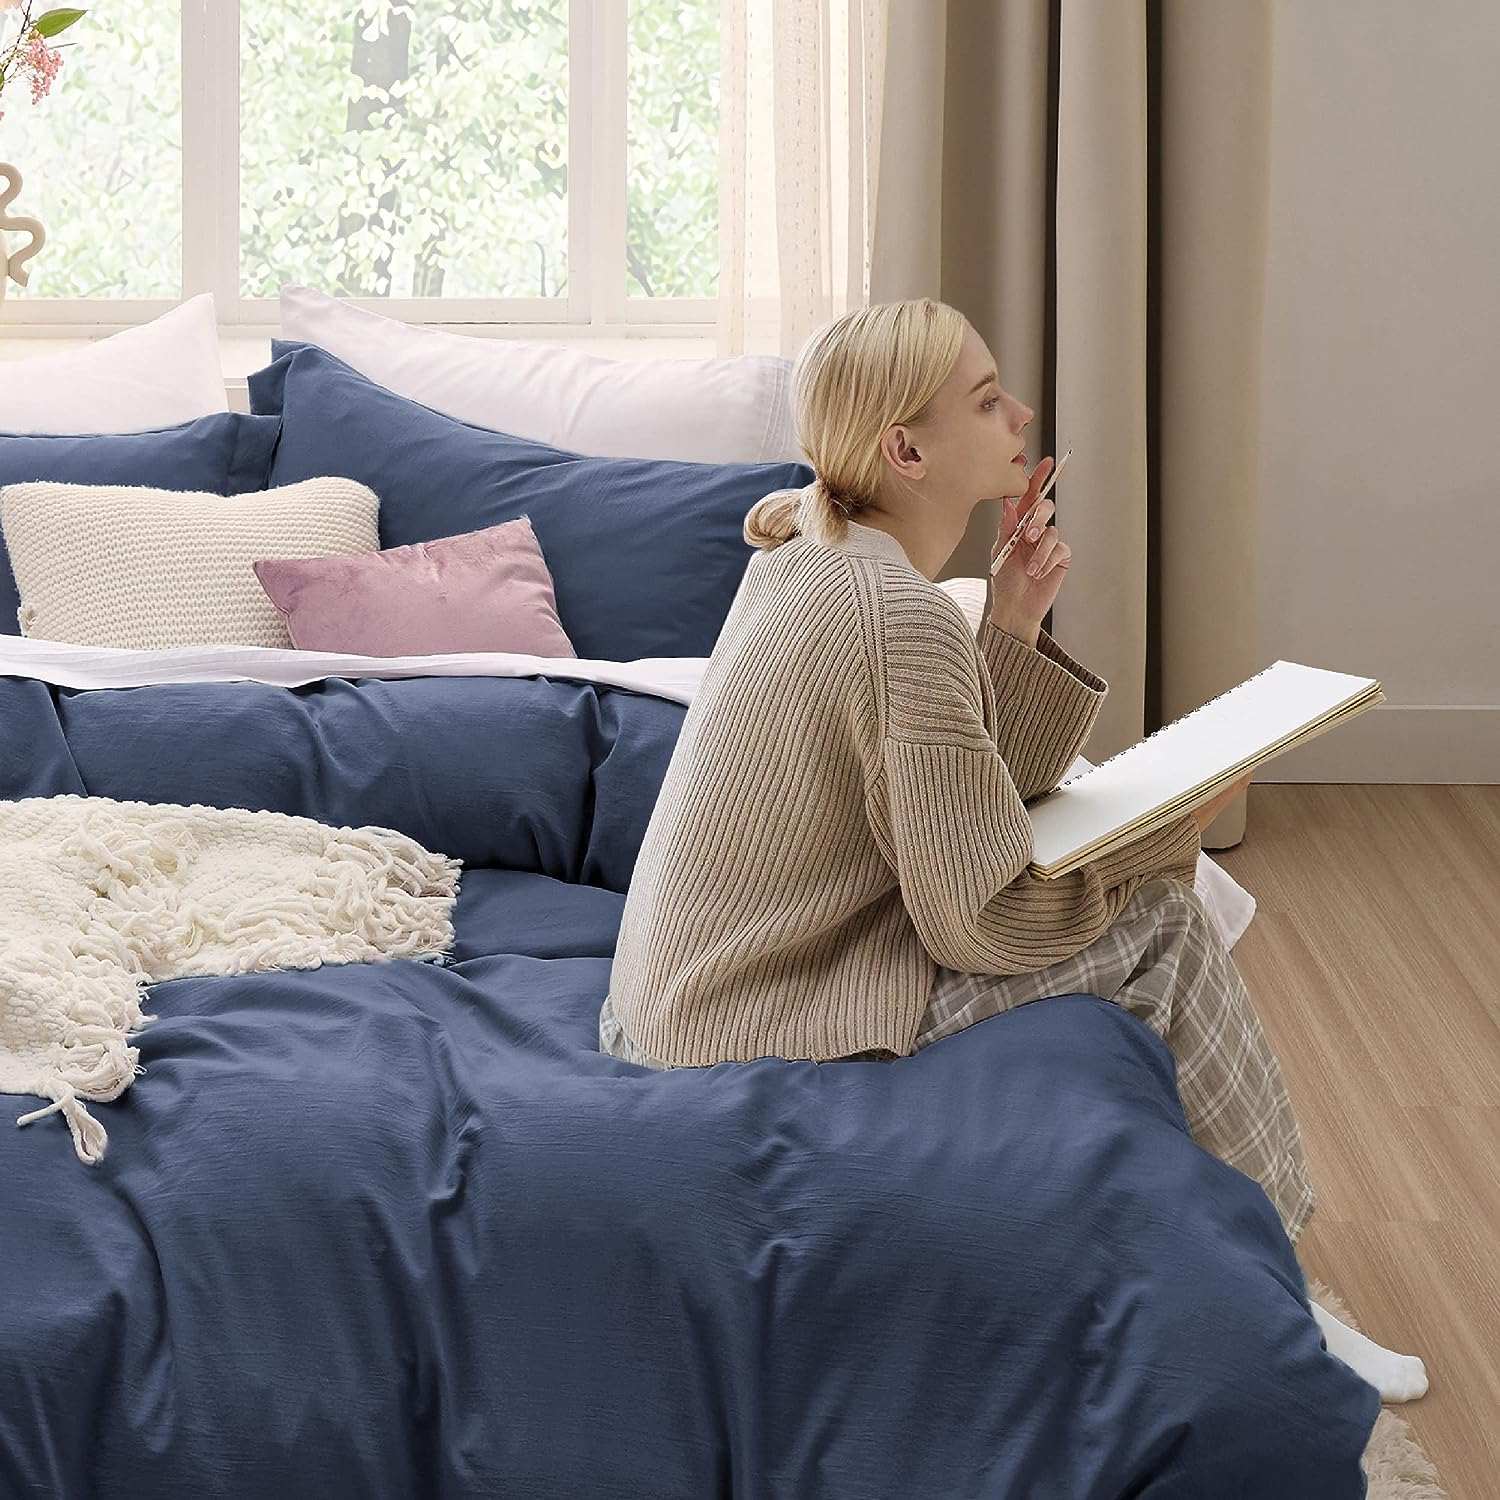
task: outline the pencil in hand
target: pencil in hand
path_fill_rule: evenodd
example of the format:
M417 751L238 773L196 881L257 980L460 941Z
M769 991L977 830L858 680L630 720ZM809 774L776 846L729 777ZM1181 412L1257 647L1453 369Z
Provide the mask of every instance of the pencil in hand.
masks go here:
M996 555L990 566L989 572L992 577L997 573L1007 557L1023 535L1033 513L1050 491L1073 451L1070 446L1046 480L1033 505L1022 518L1016 530Z

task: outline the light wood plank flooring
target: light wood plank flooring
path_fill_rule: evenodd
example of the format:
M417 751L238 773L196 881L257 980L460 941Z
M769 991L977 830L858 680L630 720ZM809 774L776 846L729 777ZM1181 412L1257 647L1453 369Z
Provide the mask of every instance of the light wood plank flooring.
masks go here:
M1234 849L1207 852L1258 899L1258 910L1233 954L1284 1067L1320 1202L1298 1248L1304 1267L1337 1291L1369 1335L1388 1346L1424 1357L1432 1385L1426 1398L1397 1408L1437 1467L1452 1500L1489 1500L1500 1495L1500 786L1343 785L1252 783L1245 839Z

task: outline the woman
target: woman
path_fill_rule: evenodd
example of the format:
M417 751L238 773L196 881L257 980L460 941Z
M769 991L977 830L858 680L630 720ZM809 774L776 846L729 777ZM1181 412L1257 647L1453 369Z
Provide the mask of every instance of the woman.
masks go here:
M793 383L799 438L817 476L807 489L767 495L745 518L751 558L679 736L633 872L599 1029L601 1051L651 1067L702 1066L754 1058L899 1058L1006 1009L1052 995L1088 992L1124 1006L1162 1036L1175 1056L1186 1119L1195 1141L1260 1182L1295 1245L1315 1202L1282 1076L1234 963L1193 885L1203 830L1250 778L1127 847L1051 882L1031 877L1028 800L1057 786L1091 731L1108 687L1041 628L1071 561L1046 501L994 579L977 640L960 606L934 582L984 497L1004 498L996 552L1034 501L1052 460L1026 474L1022 432L1034 413L1001 388L989 349L957 310L929 298L859 308L818 331L798 356ZM1328 1346L1392 1399L1411 1399L1427 1387L1421 1361L1384 1350L1315 1306Z

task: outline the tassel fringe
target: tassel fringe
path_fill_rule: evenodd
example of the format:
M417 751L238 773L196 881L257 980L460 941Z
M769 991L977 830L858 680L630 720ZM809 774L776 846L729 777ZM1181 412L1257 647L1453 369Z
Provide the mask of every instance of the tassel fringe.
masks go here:
M82 1102L114 1100L142 1070L127 1037L156 1018L141 1010L147 984L173 978L404 958L447 960L453 941L451 914L461 874L461 862L429 851L400 832L380 827L338 828L275 812L142 803L70 795L0 803L0 1092L37 1094L51 1102L18 1118L22 1126L57 1112L67 1121L79 1160L95 1165L103 1156L108 1135Z

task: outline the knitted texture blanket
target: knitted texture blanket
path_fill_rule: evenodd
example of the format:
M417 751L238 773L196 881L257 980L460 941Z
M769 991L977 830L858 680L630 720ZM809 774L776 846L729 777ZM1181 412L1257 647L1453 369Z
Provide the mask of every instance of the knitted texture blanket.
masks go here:
M94 1165L104 1153L108 1135L82 1102L114 1100L142 1070L128 1037L154 1018L141 1009L147 984L167 979L384 959L441 957L451 946L460 863L381 827L340 828L277 812L147 803L71 794L0 802L0 1092L41 1096L53 1102L18 1118L22 1126L57 1111L66 1119L80 1160Z

